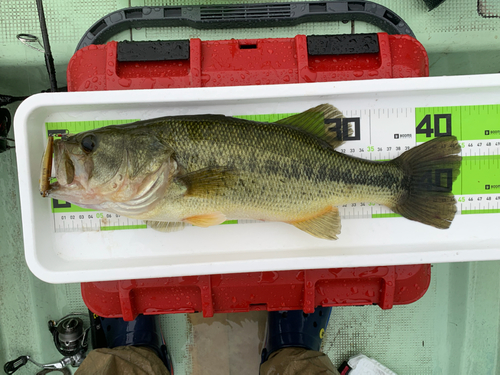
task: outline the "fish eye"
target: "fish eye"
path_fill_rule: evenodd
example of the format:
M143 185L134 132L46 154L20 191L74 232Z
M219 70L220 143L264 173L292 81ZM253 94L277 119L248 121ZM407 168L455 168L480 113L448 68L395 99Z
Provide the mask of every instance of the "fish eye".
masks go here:
M97 140L95 136L93 134L89 134L84 137L81 142L81 146L84 152L88 153L93 152L97 145Z

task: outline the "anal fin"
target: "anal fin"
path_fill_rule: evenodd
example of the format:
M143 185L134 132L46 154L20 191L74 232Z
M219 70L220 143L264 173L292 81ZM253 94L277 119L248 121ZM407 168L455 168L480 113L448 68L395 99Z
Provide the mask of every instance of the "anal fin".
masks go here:
M193 216L183 219L183 221L198 227L206 227L218 225L222 223L226 220L226 216L220 212L213 212L215 213L205 214Z
M330 207L326 210L321 212L316 216L300 221L288 222L303 231L311 235L322 239L335 240L337 239L337 235L341 233L341 222L338 208L334 207Z
M147 227L149 227L155 230L163 232L171 232L183 230L186 225L184 222L177 222L155 221L148 221L150 220L144 222L149 226Z

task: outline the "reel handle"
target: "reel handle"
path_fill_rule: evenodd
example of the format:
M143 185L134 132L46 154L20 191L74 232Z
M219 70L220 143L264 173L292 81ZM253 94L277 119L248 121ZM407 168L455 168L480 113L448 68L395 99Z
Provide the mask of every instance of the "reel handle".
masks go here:
M4 370L6 374L12 374L27 363L29 359L29 356L21 356L16 359L8 362L4 365Z

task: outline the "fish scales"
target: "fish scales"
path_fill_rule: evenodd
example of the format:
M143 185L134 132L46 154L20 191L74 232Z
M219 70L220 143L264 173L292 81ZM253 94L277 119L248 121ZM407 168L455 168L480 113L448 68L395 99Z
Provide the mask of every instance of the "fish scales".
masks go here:
M163 231L181 230L186 223L202 227L217 225L228 219L248 219L286 222L314 236L325 239L336 239L341 229L338 205L367 201L385 205L406 218L442 229L448 228L456 213L456 202L449 185L459 176L461 160L459 145L455 136L440 137L407 151L394 160L378 162L352 157L335 151L345 130L331 125L344 116L332 105L324 104L272 124L215 115L174 116L137 122L133 124L110 126L69 136L53 142L57 182L48 184L49 171L42 172L40 186L42 195L71 202L81 206L120 214L128 217L145 220L151 228ZM51 153L49 143L44 159Z
M242 216L247 210L260 212L262 220L294 220L331 205L338 205L354 201L369 201L385 204L391 199L397 199L404 173L387 163L373 163L366 160L348 157L336 151L326 142L289 126L271 123L264 123L214 116L213 122L205 119L181 118L168 120L154 126L157 136L174 150L176 161L190 172L213 166L230 166L239 172L239 183L224 193L216 192L209 199L193 198L184 204L197 210L204 203L206 212L224 207L229 216ZM190 210L186 210L187 215L191 214Z

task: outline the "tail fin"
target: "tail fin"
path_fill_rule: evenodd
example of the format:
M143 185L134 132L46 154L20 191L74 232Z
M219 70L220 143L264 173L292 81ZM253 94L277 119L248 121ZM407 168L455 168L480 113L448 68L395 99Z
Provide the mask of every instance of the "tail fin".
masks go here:
M395 212L409 219L442 229L449 228L456 212L456 201L451 192L452 184L460 173L461 157L457 155L462 150L455 136L445 136L434 139L407 151L392 161L402 169L407 177L404 184L407 191L391 209Z

